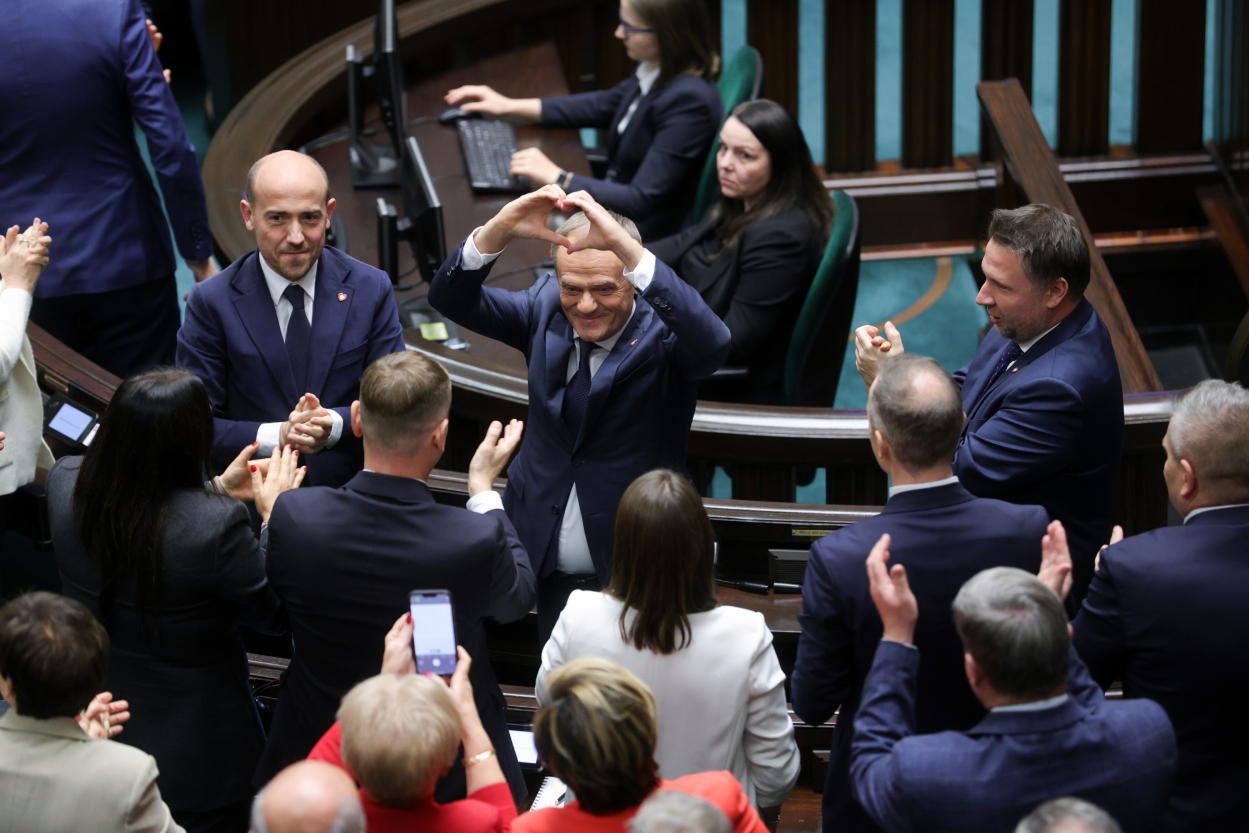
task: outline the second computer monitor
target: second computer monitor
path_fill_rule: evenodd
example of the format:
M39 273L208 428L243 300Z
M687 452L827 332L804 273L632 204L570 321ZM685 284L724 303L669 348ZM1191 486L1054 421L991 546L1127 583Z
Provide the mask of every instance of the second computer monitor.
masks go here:
M401 179L403 202L403 217L401 230L410 242L414 259L423 279L429 283L446 257L445 238L441 203L418 143L414 137L408 136L404 146L405 150L402 162Z

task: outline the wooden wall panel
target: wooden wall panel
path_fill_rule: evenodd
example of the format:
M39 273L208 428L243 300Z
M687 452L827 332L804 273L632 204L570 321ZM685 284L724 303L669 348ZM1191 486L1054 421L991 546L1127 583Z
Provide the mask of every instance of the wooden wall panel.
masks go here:
M1058 156L1086 156L1106 154L1108 150L1109 118L1111 0L1062 0L1060 7L1060 22L1058 144Z
M1136 109L1136 149L1142 153L1191 151L1202 147L1203 137L1206 5L1188 0L1139 0L1138 23Z
M763 96L783 105L796 119L798 103L798 0L747 0L747 42L761 53L763 64Z
M869 170L875 166L876 0L825 0L825 100L826 140L825 167L827 171L847 172Z
M981 0L981 80L1001 80L1013 77L1019 80L1026 96L1031 100L1034 28L1034 0ZM981 113L981 158L991 161L1000 157L988 117Z
M903 17L902 142L902 163L905 168L930 168L950 165L953 161L953 76L954 42L954 0L904 0Z

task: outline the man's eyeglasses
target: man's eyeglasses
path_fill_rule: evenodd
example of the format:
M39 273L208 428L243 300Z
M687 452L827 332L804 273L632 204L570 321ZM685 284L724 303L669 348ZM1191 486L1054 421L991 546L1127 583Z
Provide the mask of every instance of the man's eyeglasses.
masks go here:
M654 33L655 29L648 27L635 26L626 22L623 18L619 18L619 25L620 27L626 35L635 34L639 34Z

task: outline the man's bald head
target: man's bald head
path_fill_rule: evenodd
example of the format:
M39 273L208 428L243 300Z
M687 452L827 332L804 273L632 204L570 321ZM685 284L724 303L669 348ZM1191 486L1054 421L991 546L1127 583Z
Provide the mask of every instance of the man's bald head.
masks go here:
M305 183L309 177L316 177L323 185L321 201L323 205L329 198L329 181L328 174L317 160L306 154L292 150L279 150L262 157L254 162L248 171L245 188L245 198L256 203L258 189L262 192L292 178Z
M910 471L922 471L952 458L964 422L960 395L948 373L933 359L915 354L903 353L882 363L880 371L869 392L868 407L869 427L885 436L898 463Z
M365 819L355 784L345 771L338 767L320 761L301 761L287 767L277 774L253 801L251 827L252 833L365 833Z

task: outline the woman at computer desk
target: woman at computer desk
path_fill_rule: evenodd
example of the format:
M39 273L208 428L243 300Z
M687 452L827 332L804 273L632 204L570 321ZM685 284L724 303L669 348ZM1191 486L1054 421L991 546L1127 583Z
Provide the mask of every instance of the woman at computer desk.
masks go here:
M748 384L742 396L755 403L783 404L782 382L789 330L793 328L822 255L833 214L832 201L816 174L807 145L797 124L781 105L762 99L738 104L722 127L716 157L720 199L705 219L678 234L647 244L650 250L699 291L704 300L724 321L733 336L728 364L748 367Z
M713 80L718 73L719 59L714 48L705 0L620 0L620 23L615 30L629 57L639 63L636 74L608 90L548 98L509 98L484 85L467 85L448 91L445 102L463 110L519 123L571 128L594 127L606 130L607 170L603 180L572 174L534 147L521 149L512 157L511 174L530 178L535 188L553 182L568 192L587 190L599 203L634 220L645 238L657 238L677 232L686 220L701 170L722 116L721 101Z

